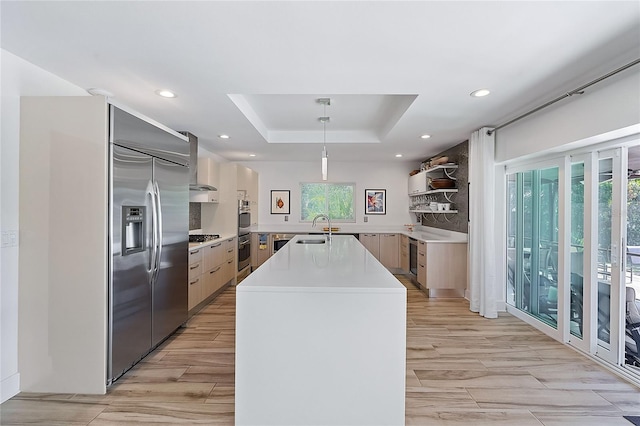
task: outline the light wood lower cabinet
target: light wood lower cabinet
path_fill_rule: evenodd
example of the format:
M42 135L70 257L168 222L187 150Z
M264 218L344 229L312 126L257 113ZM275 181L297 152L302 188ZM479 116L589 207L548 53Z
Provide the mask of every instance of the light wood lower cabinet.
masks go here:
M202 263L202 249L199 249L189 252L189 267L188 309L191 310L202 300L202 270L203 272Z
M203 299L208 297L220 288L221 288L224 283L222 282L223 274L222 265L217 265L209 271L205 272L204 283L204 290Z
M399 250L400 238L400 234L360 234L359 240L365 247L372 254L388 269L398 269L400 266L400 255Z
M360 243L378 260L380 256L380 241L379 234L360 234L359 239Z
M398 269L400 266L400 238L399 234L380 234L379 243L379 260L387 269Z
M237 241L235 237L233 237L226 240L224 245L225 255L223 266L223 285L230 281L234 279L236 275L236 265Z
M418 265L417 280L421 287L427 290L429 297L446 296L454 296L463 297L466 289L467 281L467 243L426 243L420 240L418 243L418 256L417 261Z
M409 237L404 234L400 236L400 268L403 273L408 273L410 268L409 259Z
M427 267L426 246L426 242L422 241L418 241L417 262L417 281L422 287L426 288L427 280Z
M189 252L189 301L188 305L189 311L193 309L221 288L231 280L235 279L236 259L236 238L232 237L222 241L216 241L211 244Z

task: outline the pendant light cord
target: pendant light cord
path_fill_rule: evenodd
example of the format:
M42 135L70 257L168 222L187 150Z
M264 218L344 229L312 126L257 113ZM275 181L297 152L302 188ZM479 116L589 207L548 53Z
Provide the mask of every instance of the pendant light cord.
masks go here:
M326 154L326 151L326 107L326 103L323 103L323 117L325 118L323 121L323 148Z

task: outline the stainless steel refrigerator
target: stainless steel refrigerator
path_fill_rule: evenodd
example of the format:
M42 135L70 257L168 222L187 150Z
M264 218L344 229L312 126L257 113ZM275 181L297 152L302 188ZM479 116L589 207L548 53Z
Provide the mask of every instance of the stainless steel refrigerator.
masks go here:
M139 361L187 320L188 304L188 262L189 144L186 137L167 128L111 105L110 110L110 226L109 235L111 260L109 283L109 348L107 384L111 383Z

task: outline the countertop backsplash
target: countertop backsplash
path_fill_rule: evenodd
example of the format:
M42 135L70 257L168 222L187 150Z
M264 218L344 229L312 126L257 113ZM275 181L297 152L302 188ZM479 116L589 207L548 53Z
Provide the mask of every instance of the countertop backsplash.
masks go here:
M201 203L189 202L189 230L200 229L201 227Z

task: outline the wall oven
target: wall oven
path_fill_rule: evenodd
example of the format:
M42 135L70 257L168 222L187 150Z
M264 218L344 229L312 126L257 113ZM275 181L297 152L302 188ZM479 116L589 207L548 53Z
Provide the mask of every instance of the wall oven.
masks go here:
M294 235L292 234L275 234L273 235L272 236L272 254L274 254L294 237Z
M238 271L241 271L250 265L251 259L250 255L251 253L251 234L238 235Z
M251 217L250 212L246 211L240 211L238 217L238 235L242 235L246 234L250 232L251 221Z

